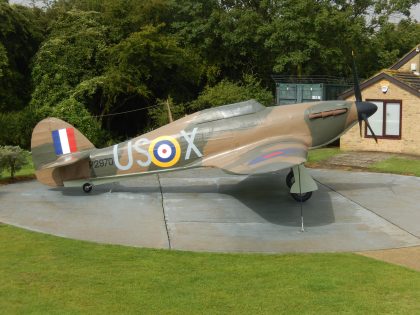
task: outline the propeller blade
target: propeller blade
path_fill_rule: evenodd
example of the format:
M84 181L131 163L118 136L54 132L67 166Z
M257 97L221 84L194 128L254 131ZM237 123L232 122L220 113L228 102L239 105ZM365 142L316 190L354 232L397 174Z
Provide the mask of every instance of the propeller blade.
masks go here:
M365 122L372 135L376 142L377 144L378 142L378 140L368 121L368 120L365 116L363 119Z
M356 101L362 101L362 97L358 77L356 65L355 62L354 53L352 50L352 68L354 84L354 89Z

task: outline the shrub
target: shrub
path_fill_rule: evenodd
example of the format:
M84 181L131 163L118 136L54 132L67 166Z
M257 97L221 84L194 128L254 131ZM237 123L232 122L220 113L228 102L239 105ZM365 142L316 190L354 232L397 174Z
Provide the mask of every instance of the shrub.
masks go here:
M246 74L242 83L236 83L228 80L224 80L212 87L206 87L196 100L190 103L190 108L195 111L218 106L244 101L251 99L255 99L266 106L273 104L273 97L271 92L261 86L261 82L254 77Z
M29 152L22 149L18 146L0 146L0 170L6 169L10 171L10 175L12 179L14 179L16 172L20 170L23 166L27 164L27 161Z

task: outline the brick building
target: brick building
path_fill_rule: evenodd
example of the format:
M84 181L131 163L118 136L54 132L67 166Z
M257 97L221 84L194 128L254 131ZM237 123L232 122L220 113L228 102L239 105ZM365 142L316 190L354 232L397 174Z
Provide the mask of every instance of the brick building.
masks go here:
M351 130L341 137L340 143L341 149L345 150L395 152L400 153L420 155L420 59L420 45L418 45L388 69L386 69L361 83L361 88L363 100L369 101L375 103L378 107L377 112L368 119L378 139L377 145L364 124L362 130L364 136L360 139L359 126L354 126ZM354 91L350 90L342 94L340 98L348 100L355 100Z

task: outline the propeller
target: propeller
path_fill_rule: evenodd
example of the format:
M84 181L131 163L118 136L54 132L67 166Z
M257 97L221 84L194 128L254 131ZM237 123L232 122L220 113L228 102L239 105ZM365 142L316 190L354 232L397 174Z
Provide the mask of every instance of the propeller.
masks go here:
M378 143L378 139L370 125L368 121L368 117L369 117L375 113L377 109L376 105L370 102L366 102L362 100L361 90L360 87L354 55L354 53L352 50L352 68L354 83L354 90L356 101L356 105L358 113L359 128L360 132L360 136L362 137L362 121L364 121L367 127L371 133L377 144Z

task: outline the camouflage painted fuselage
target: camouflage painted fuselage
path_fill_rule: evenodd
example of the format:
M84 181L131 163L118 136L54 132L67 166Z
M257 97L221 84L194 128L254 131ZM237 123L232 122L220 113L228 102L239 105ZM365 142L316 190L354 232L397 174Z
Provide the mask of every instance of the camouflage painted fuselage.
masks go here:
M33 136L32 143L33 156L38 178L43 183L54 186L78 186L82 183L101 183L117 181L125 177L197 167L216 167L232 173L241 174L254 174L271 172L303 163L306 159L308 149L325 145L335 140L358 121L358 115L355 103L346 101L334 101L316 102L266 108L257 102L252 100L200 111L133 139L104 149L96 149L76 129L75 138L80 156L73 153L68 159L58 157L47 148L47 136L54 130L71 126L57 119L49 118L36 127L34 135L38 127L43 136ZM48 124L48 131L43 130Z

